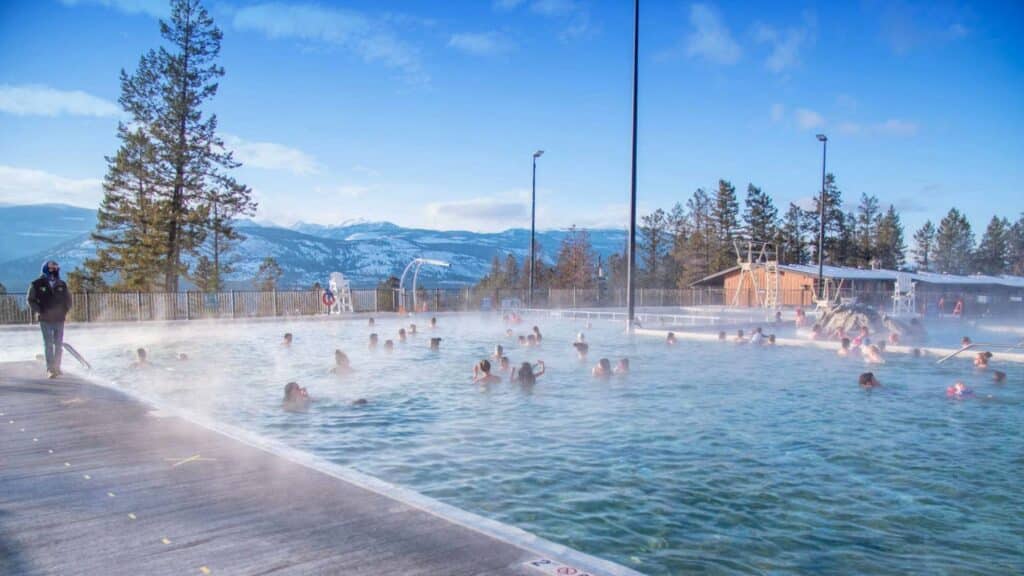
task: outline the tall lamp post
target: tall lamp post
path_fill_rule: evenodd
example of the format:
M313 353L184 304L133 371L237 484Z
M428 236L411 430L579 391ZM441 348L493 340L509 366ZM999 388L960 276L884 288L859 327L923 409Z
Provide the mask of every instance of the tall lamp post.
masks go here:
M823 261L823 247L825 224L825 202L826 180L826 170L827 136L823 134L817 134L817 140L821 142L823 146L822 159L822 181L821 194L819 204L819 224L818 247L818 299L823 300L824 296Z
M626 292L627 308L627 330L633 330L635 318L635 304L634 297L636 272L635 268L636 256L636 213L637 205L636 196L637 174L637 138L638 74L639 22L639 0L634 0L634 7L633 78L632 95L632 136L631 169L630 213L628 240L627 271L627 288Z
M535 276L535 218L536 196L536 169L537 159L543 155L544 150L538 150L533 154L532 171L531 217L530 256L528 306L533 307L534 282Z

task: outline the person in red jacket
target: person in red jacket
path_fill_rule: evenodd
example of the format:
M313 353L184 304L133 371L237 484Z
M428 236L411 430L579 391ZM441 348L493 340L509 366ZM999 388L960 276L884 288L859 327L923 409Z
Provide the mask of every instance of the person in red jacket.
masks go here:
M61 366L64 323L68 312L72 306L72 295L66 284L59 276L60 267L57 262L50 260L42 266L42 275L31 283L26 299L33 313L37 315L42 332L48 377L52 379L61 374Z

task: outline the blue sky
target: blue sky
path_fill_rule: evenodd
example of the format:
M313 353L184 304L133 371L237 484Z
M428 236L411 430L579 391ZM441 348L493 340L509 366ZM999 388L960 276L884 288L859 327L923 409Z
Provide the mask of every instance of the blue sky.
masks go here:
M358 218L434 228L495 230L528 225L531 152L544 148L538 171L538 227L624 226L628 199L632 9L627 1L519 0L428 2L252 2L211 0L207 5L224 34L222 63L228 72L210 109L218 114L225 139L245 165L236 175L254 189L261 206L257 218L286 224L299 220L328 224ZM821 150L814 133L829 134L829 165L850 203L866 192L900 208L909 234L926 218L938 219L955 204L980 228L994 214L1015 218L1024 208L1022 163L1024 124L1024 5L1014 1L986 3L874 1L836 3L644 1L641 14L639 192L641 213L684 200L698 187L714 188L721 176L743 190L750 181L772 194L781 210L791 201L806 202L820 185ZM156 19L167 6L147 0L42 0L0 3L0 202L56 201L95 207L107 156L116 151L118 72L133 69L143 51L160 43Z

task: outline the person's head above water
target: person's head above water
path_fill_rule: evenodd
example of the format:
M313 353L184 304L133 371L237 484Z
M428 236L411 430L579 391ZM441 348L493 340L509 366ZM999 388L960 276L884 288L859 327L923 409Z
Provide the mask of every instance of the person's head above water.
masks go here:
M482 359L477 363L478 368L482 373L486 374L490 374L491 366L490 362L486 359Z
M288 345L292 344L293 338L293 337L292 333L285 333L283 339L283 344Z
M375 320L373 317L369 317L368 320L368 326L373 327L375 324Z
M500 345L495 345L493 353L494 358L495 357L501 357L503 354L503 346L499 344Z
M579 356L582 357L586 355L589 351L589 345L585 342L576 342L572 344Z
M398 335L400 340L404 340L406 337L406 331L403 327L398 330Z
M430 322L430 326L432 327L436 327L437 323L437 318L435 317L431 317Z
M369 336L369 345L372 347L376 347L378 343L379 339L378 334L376 333L371 333Z
M346 367L350 365L350 361L348 357L344 352L337 348L334 353L335 357L335 361L336 365Z
M136 350L136 354L138 361L143 362L147 361L147 352L143 347L142 349L141 347Z
M612 367L609 359L605 358L600 358L596 366L592 370L592 374L595 376L607 376L612 374Z
M725 331L720 331L718 334L718 340L722 341L726 340L726 338L727 336Z
M881 386L879 382L874 375L873 372L865 372L860 375L858 380L861 387L870 388Z
M390 351L394 349L394 344L393 340L389 339L384 342L384 347L386 351Z
M435 351L439 351L440 345L442 338L438 337L432 337L430 340L430 344L429 349Z
M1001 383L1005 382L1006 378L1006 373L998 370L993 370L993 380L997 383Z
M845 337L841 339L841 348L844 349L849 349L851 344L851 340L849 338Z
M972 344L972 339L967 336L963 336L961 339L961 346L964 347L968 346Z
M527 344L528 346L532 346L536 344L537 343L537 339L535 335L531 333L527 335Z
M615 372L621 374L628 373L630 367L628 358L621 358L618 362L615 368Z
M502 356L500 359L500 365L501 369L506 370L508 369L510 364L509 360L507 356Z
M301 395L301 388L297 382L288 382L284 389L284 402L292 401Z
M675 344L676 342L676 337L674 333L674 332L669 331L671 332L668 332L666 338L666 342L669 344Z

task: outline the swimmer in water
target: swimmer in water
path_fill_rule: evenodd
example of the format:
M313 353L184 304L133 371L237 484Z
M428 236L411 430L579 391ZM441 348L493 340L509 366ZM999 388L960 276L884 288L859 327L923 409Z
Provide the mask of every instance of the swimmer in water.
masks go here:
M512 337L514 336L513 332L511 328L507 328L505 333L507 337Z
M611 376L613 372L610 361L606 358L601 358L598 362L592 369L592 376L600 378L605 378Z
M440 350L440 344L443 338L437 337L432 337L430 340L430 344L429 349L436 352Z
M518 335L518 343L523 346L527 346L527 340L526 336L522 335Z
M189 359L188 355L185 353L179 353L176 358L179 361L188 361Z
M503 355L503 346L501 345L496 345L493 352L491 356L493 358L501 358Z
M303 412L307 410L312 400L309 396L307 390L295 382L290 382L285 386L284 397L282 404L282 409L289 412Z
M768 344L772 346L776 344L776 338L775 334L770 334L768 337Z
M523 362L518 369L513 369L511 373L510 379L515 382L523 386L533 386L538 378L546 372L544 361L538 359L536 364L532 365L528 362Z
M578 332L576 336L576 338L575 342L581 343L585 342L585 334L582 332Z
M666 337L666 344L671 345L675 345L677 342L674 332L668 332L667 336Z
M629 358L621 358L617 363L614 369L614 373L618 375L624 375L629 373Z
M351 373L353 371L351 367L349 358L344 352L337 348L334 353L335 359L335 365L330 372L336 375L343 375Z
M537 340L535 335L531 333L527 335L527 347L535 347L537 344Z
M976 354L976 355L973 361L974 367L981 369L987 369L989 366L989 362L994 355L989 351L984 351Z
M851 355L851 343L849 338L843 338L839 349L836 354L841 357L847 357Z
M368 327L374 327L375 325L375 320L373 317L369 317L368 320Z
M972 344L972 340L967 336L963 336L960 343L962 349L970 346Z
M911 353L912 357L919 358L922 356L922 352L920 348L916 347L911 350Z
M576 351L578 359L582 360L585 359L589 351L589 345L585 342L576 342L572 344Z
M417 329L416 324L413 323L409 325L409 334L412 335L416 335L417 333Z
M399 343L405 343L407 338L407 336L406 332L404 328L400 328L398 332L398 337Z
M507 356L502 356L499 361L499 368L500 372L506 374L510 373L511 369L510 362Z
M394 345L395 347L393 340L389 339L384 342L384 350L389 353L394 351Z
M379 338L377 333L371 333L369 336L368 349L372 350L376 349L378 344Z
M900 342L899 334L895 332L890 332L888 335L888 343L892 345L898 345Z
M535 337L535 339L538 344L541 342L543 338L539 330L539 326L533 326L532 329L533 334Z
M492 384L501 382L501 378L495 375L491 374L491 364L487 359L483 359L473 366L473 382L483 384Z
M431 317L429 325L431 329L435 329L437 326L437 318L435 317Z
M757 345L762 344L764 339L763 331L761 327L756 327L749 340L749 343Z
M877 379L872 372L866 372L859 375L859 387L867 389L876 388L881 386L880 382Z
M721 330L718 334L718 340L721 341L726 341L727 337L726 332Z
M947 397L961 398L973 395L973 391L967 387L962 381L958 381L953 385L947 388L946 393Z
M777 311L774 316L774 320L776 324L781 324L782 322L782 315L781 311Z
M352 401L351 405L354 406L363 406L368 404L368 401L364 398L360 398L353 401Z
M993 370L993 381L998 384L1002 384L1005 383L1006 377L1006 373L998 370Z
M284 347L291 347L293 341L293 337L292 333L285 333L281 345Z
M823 331L820 325L816 324L812 326L810 338L813 340L820 340L824 339Z
M147 367L151 366L147 358L147 351L143 348L138 348L136 351L136 361L131 364L130 368L134 369L138 369Z
M882 355L882 353L878 346L874 345L869 345L864 351L862 356L865 362L871 364L883 364L886 362Z
M734 341L739 344L743 344L747 343L747 339L745 337L743 329L738 329Z

